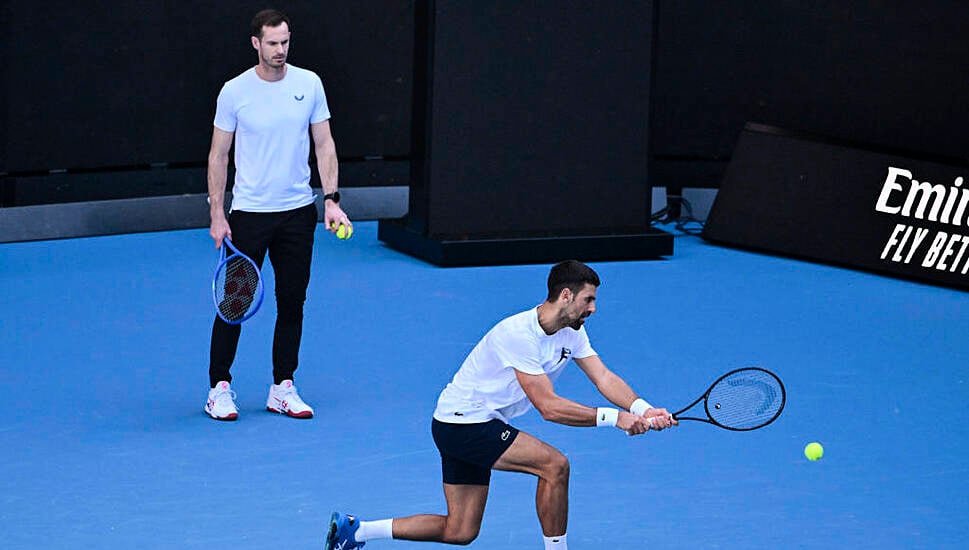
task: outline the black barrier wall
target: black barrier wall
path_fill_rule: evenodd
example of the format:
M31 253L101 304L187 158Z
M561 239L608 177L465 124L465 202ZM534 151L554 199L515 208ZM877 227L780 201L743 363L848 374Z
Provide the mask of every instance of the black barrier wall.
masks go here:
M649 228L651 193L648 181L648 139L649 71L629 68L648 67L651 56L653 3L648 0L613 3L564 3L553 0L538 0L522 3L480 3L455 0L424 0L418 3L415 32L416 75L410 210L405 220L382 220L378 237L392 246L441 265L551 262L573 257L589 260L651 258L672 253L672 236Z
M662 186L717 187L745 122L751 121L869 144L964 158L969 150L969 134L964 127L969 117L969 82L964 69L969 36L964 27L969 19L969 1L945 0L931 2L846 0L799 1L795 0L659 0L658 5L651 139L653 156L651 175Z
M744 122L751 120L864 143L925 153L966 157L969 136L962 126L969 117L969 80L963 76L969 36L961 27L969 18L969 3L951 0L924 3L867 1L657 0L654 5L655 36L650 61L624 70L650 73L649 184L671 188L683 186L718 187ZM110 1L98 3L8 0L0 3L0 105L0 207L205 191L204 171L215 98L222 83L255 62L248 41L248 20L265 2ZM341 185L407 185L408 161L418 152L411 138L414 61L414 0L366 0L359 2L276 2L295 19L291 61L321 73L334 113L332 124L341 160ZM631 3L630 24L639 24L636 3ZM599 3L616 10L628 5L617 0ZM531 7L529 1L498 5ZM131 170L147 171L154 170L131 178ZM584 4L563 2L569 9ZM196 170L188 179L182 169Z
M5 39L3 71L6 97L4 154L7 163L0 170L9 173L139 166L155 163L205 162L211 137L216 97L223 83L255 64L256 54L249 42L251 16L268 5L263 1L205 2L136 0L97 2L7 0L2 33ZM323 80L333 114L331 125L341 156L352 159L368 156L403 157L409 154L413 0L353 2L278 2L291 18L293 32L289 63L318 72Z
M961 28L969 18L969 3L954 0L923 3L825 0L821 2L742 0L657 0L651 105L651 149L661 168L671 163L726 162L746 120L879 145L960 157L969 149L969 135L961 126L969 117L969 80L961 76L969 37ZM7 0L0 5L0 43L5 61L0 67L0 173L134 165L156 162L204 162L216 96L222 83L254 63L247 36L248 20L265 2L110 1L93 4L56 0ZM322 74L334 109L333 125L342 157L410 155L414 0L370 0L359 2L279 2L295 18L291 61ZM648 65L627 69L649 71Z
M647 180L648 108L652 2L640 1L600 5L549 0L520 3L469 3L458 0L429 1L429 70L421 87L423 131L413 136L422 153L413 185L422 191L413 193L410 210L424 221L428 235L455 237L498 235L526 235L643 230L649 217L650 195Z

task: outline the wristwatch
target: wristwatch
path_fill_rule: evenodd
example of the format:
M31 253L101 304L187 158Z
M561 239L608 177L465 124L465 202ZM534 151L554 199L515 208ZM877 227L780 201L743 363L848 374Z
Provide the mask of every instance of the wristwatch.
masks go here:
M328 199L333 201L334 203L339 204L340 200L340 191L336 191L332 193L328 193L323 196L324 203Z

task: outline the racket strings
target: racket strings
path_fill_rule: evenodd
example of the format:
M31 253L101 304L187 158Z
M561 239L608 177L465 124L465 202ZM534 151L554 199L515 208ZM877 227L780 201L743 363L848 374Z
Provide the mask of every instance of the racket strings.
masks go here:
M256 296L260 289L260 279L257 267L250 260L237 256L230 258L221 265L217 274L215 287L217 307L225 320L230 322L238 321L247 317L253 308L258 307Z
M709 392L706 404L710 418L722 426L735 429L753 429L767 424L774 420L782 409L785 399L783 388L778 380L767 372L756 370L746 370L722 379Z

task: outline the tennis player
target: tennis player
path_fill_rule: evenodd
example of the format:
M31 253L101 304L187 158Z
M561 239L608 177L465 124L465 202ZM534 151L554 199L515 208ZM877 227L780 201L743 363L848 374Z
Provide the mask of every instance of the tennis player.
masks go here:
M292 380L297 368L305 302L318 212L310 183L309 148L311 135L324 194L324 222L329 231L334 224L352 225L339 204L337 156L329 124L330 113L321 80L314 72L287 64L291 33L289 17L275 10L264 10L253 16L250 41L257 54L257 64L225 84L218 97L208 167L208 182L211 220L210 233L218 249L228 236L239 250L261 266L267 253L274 268L277 312L272 350L273 380L267 401L268 410L298 418L311 418L314 410L301 399ZM210 389L204 409L213 419L234 421L238 416L230 384L230 372L240 336L240 325L229 325L216 316L212 331L209 372ZM224 206L229 150L235 141L235 174L230 215L226 218Z
M622 379L607 368L591 346L583 322L594 313L599 277L593 269L572 259L552 266L547 282L548 296L542 304L502 320L481 339L440 395L432 419L432 434L441 456L447 515L424 514L373 521L360 521L354 516L338 512L332 515L325 545L326 550L348 550L361 547L369 540L389 538L465 545L477 538L485 508L492 469L525 473L537 476L536 506L547 549L567 550L566 534L568 507L569 461L560 451L508 423L534 406L545 420L575 427L615 427L633 435L664 429L676 423L666 409L653 407L639 396ZM586 406L556 395L553 384L571 358L608 401L620 408Z

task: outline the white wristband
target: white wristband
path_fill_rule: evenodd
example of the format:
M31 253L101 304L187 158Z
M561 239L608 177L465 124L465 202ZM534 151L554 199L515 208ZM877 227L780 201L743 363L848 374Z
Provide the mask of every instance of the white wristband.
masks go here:
M614 427L617 423L620 410L612 408L601 407L596 409L596 427Z
M631 413L641 416L645 414L646 411L652 407L650 404L641 398L637 398L632 404L629 409Z

